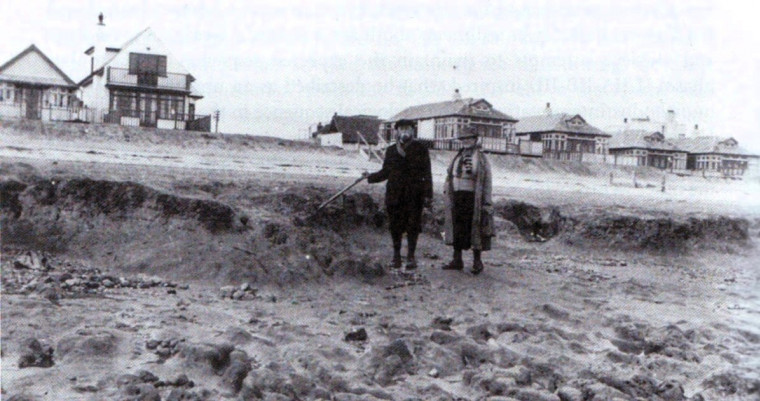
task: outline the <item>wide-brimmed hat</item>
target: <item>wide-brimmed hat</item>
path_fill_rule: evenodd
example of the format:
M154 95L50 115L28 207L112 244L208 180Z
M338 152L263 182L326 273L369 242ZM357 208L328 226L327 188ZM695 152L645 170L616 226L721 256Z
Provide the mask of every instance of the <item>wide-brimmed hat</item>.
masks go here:
M415 125L415 121L407 119L403 119L396 121L394 124L394 129L399 129L397 128L408 126L414 128L416 124Z
M478 131L476 127L472 125L467 125L457 132L457 139L461 139L475 137L477 138L479 136Z

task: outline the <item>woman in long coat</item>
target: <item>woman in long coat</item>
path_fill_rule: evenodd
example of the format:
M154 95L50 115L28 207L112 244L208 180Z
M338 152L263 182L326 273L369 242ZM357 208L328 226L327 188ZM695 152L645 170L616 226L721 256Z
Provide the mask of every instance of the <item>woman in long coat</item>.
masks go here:
M472 248L473 256L472 274L478 275L484 268L481 258L481 252L491 250L491 238L494 234L493 225L492 186L492 175L490 165L485 155L477 145L478 136L475 127L470 126L461 131L457 139L462 143L462 147L452 160L448 168L444 189L445 217L444 235L446 244L454 247L453 260L442 268L446 270L462 270L464 266L461 252Z

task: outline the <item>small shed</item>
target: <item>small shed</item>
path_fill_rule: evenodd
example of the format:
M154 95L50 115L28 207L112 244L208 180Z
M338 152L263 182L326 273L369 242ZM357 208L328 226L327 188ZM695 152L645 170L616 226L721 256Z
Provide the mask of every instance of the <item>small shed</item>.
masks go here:
M321 146L335 146L345 148L351 148L355 149L363 147L370 147L378 145L378 133L380 125L382 121L376 116L366 115L341 116L336 113L332 117L331 121L318 130L317 137Z

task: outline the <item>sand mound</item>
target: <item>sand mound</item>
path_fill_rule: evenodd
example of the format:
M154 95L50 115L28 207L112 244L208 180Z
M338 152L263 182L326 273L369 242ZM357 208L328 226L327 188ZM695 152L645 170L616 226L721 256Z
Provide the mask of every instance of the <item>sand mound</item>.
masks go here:
M293 184L275 188L241 188L233 184L180 189L192 196L158 190L138 183L77 178L63 179L27 179L0 181L3 247L40 250L89 260L104 271L113 270L129 273L143 273L174 279L212 280L218 283L276 283L280 285L302 283L333 276L354 278L364 281L383 279L382 250L377 244L387 242L386 217L378 196L352 191L317 212L318 206L333 193L333 189ZM622 216L603 212L566 215L554 206L542 207L505 199L494 206L500 235L509 234L516 228L525 240L543 242L555 237L575 246L655 251L722 250L750 244L750 224L747 220L723 217ZM425 232L437 238L442 230L443 203L439 198L433 208L424 212Z
M613 248L623 250L642 250L660 252L683 252L691 250L730 250L734 247L742 247L751 245L751 224L747 219L718 216L685 217L681 216L648 216L644 214L638 216L613 214L602 210L597 210L592 213L565 215L557 208L552 206L540 207L513 200L499 201L495 206L496 215L515 224L524 239L542 241L559 236L567 243L579 247L592 247Z
M603 214L585 218L573 217L568 223L565 238L568 243L579 246L598 246L630 250L646 250L660 252L683 252L691 250L711 250L730 251L738 247L745 247L751 244L749 232L749 221L743 218L734 218L719 216L691 217L644 217Z
M236 209L221 201L170 193L132 182L102 181L86 179L36 179L26 182L11 180L0 182L3 244L5 248L31 249L89 258L106 271L110 267L120 271L153 274L178 278L214 279L219 282L274 282L280 284L297 283L331 275L352 276L366 281L382 276L382 268L362 250L374 241L385 221L385 215L371 195L364 193L347 195L316 213L317 208L333 191L315 187L288 187L276 193L253 192L263 194L245 199L246 211ZM222 192L238 190L234 186L218 189Z

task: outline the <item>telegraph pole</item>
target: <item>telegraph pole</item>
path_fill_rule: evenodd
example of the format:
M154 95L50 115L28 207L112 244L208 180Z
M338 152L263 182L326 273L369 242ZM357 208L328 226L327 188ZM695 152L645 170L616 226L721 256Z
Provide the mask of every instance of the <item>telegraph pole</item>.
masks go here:
M218 110L216 110L214 114L215 124L215 133L219 134L218 133L218 127L220 115L220 111Z

